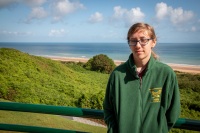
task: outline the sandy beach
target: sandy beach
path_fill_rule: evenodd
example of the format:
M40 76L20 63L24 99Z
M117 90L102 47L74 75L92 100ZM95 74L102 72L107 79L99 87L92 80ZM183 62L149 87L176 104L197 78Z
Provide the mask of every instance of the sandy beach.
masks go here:
M167 65L171 66L173 70L182 72L196 74L200 74L200 66L193 65L189 65L175 64L169 64ZM88 60L88 58L83 58L67 57L47 57L53 60L56 60L70 62L68 61L77 62L81 62L86 63ZM114 61L116 65L119 65L124 62L119 60L114 60Z

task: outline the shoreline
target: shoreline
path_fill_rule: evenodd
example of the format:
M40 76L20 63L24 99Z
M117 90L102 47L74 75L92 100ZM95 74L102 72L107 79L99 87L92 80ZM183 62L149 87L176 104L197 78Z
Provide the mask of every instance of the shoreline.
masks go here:
M186 73L196 74L200 74L200 66L196 65L190 65L182 64L166 63L168 65L175 71L178 71ZM50 56L46 57L48 56L44 57L47 58L54 60L61 61L71 62L69 61L76 62L81 62L85 63L89 60L88 58L80 57L62 57ZM116 65L117 66L124 62L125 61L118 60L114 60L114 62Z

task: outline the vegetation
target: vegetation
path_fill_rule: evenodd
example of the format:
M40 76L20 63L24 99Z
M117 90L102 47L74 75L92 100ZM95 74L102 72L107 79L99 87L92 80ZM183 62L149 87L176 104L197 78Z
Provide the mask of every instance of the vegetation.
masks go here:
M179 117L184 118L196 120L200 120L200 84L200 74L195 74L197 75L187 73L177 72L176 72L179 84L181 99L181 116ZM175 133L197 133L197 131L184 130L176 129L172 129L172 132Z
M100 74L96 72L87 71L79 67L80 71L76 71L62 63L57 61L53 61L42 57L32 56L14 49L1 48L0 51L0 96L1 98L13 101L27 103L38 103L54 105L61 105L77 107L82 107L95 108L98 106L99 109L102 109L102 103L97 103L97 105L92 106L93 102L92 100L97 94L99 99L103 99L104 92L106 85L108 75L104 74ZM83 100L85 103L83 106Z
M84 63L64 62L54 61L46 58L34 56L19 51L14 49L2 48L0 50L0 98L12 101L26 103L46 104L53 105L60 105L77 107L97 109L102 109L102 104L105 92L107 81L110 75L94 71L91 71L84 68L85 64ZM180 117L184 118L200 120L200 75L196 75L185 73L176 72L179 83L181 95L181 99L182 109ZM173 129L173 132L188 132L185 130L181 130ZM4 120L0 114L0 121Z
M112 71L116 66L114 63L114 61L108 57L109 56L102 54L98 54L100 55L97 55L90 59L89 60L84 66L85 68L93 71L98 71L102 73L106 73L108 74L112 72Z
M182 107L181 117L186 118L194 119L199 120L200 120L200 86L200 74L196 75L185 73L183 73L177 72L177 76L179 83L180 92L181 96L181 109Z

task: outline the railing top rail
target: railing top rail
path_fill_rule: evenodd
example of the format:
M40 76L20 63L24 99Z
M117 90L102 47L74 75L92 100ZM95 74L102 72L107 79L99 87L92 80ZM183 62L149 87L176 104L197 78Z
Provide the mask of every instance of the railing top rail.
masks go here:
M62 106L45 105L39 104L27 104L23 103L9 102L0 102L0 110L4 110L17 111L26 112L41 113L48 114L63 115L68 116L83 117L90 118L103 119L103 111L101 110L91 109L77 108Z

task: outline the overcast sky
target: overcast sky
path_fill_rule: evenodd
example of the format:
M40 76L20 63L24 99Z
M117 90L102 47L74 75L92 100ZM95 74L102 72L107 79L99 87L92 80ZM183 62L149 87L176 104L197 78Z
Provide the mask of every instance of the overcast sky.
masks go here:
M0 42L126 42L127 31L131 25L137 22L143 22L148 23L154 27L158 38L158 42L163 43L169 42L173 43L200 43L200 0L168 0L164 1L156 0L0 0Z

